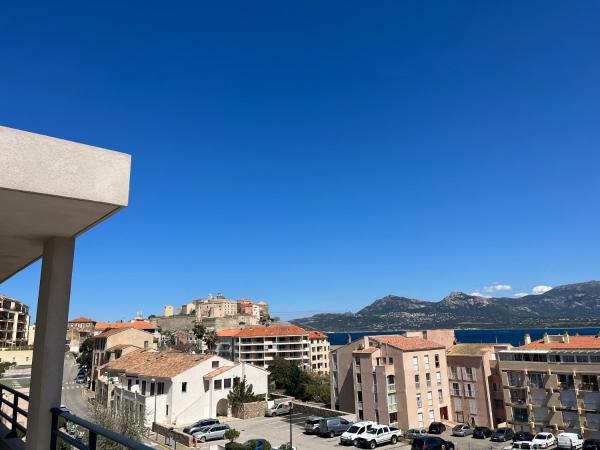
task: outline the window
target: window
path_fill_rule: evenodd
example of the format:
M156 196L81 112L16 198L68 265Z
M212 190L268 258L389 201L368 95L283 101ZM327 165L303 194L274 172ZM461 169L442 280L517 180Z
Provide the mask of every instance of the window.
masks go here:
M452 367L451 365L450 370L450 378L453 379L458 379L457 372L457 371L456 367Z
M434 356L434 360L435 368L440 368L440 361L439 354L435 354Z
M166 408L166 414L168 417L169 413L169 407L167 403Z
M575 362L575 358L574 355L562 355L562 362L565 363L571 363Z
M132 385L132 379L128 379L127 382L128 390L131 391Z
M164 388L164 382L158 382L157 385L157 394L159 395L163 395L165 393Z
M441 385L442 383L441 374L442 373L438 371L437 373L436 371L436 381L437 385Z
M414 374L415 382L415 386L416 388L420 388L420 377L417 373L415 376Z
M476 415L477 413L477 403L476 399L469 399L469 408L470 414Z
M560 363L561 360L560 355L554 354L550 354L548 358L548 361L551 363Z
M455 382L453 384L452 382L452 387L451 394L454 396L459 396L461 395L460 390L460 384Z
M148 349L149 343L148 341L144 341L144 349Z
M419 427L423 427L423 413L418 413L418 423Z
M475 379L475 377L473 369L471 367L467 367L466 369L465 367L465 377L467 380L474 381Z
M418 356L413 356L412 360L413 366L413 370L417 371L419 369L418 364Z
M182 382L181 389L182 393L186 393L187 391L187 382Z
M579 363L588 363L589 361L589 359L587 355L577 355L576 358L576 362Z
M214 388L215 390L219 390L222 389L222 380L214 380Z
M146 381L144 381L146 380L142 381L141 394L144 395L146 394Z
M429 418L430 422L431 422L435 421L435 417L434 410L429 410Z
M155 384L156 383L152 382L150 384L150 394L152 397L155 393Z
M358 366L360 366L360 359L359 357L355 357L355 364Z
M474 387L471 383L467 383L464 385L465 395L467 397L473 397L475 396L475 392Z
M438 399L439 403L443 403L444 401L443 396L443 392L440 388L438 391Z
M455 398L454 401L454 410L457 411L462 411L462 399L460 398Z
M229 378L224 380L224 388L226 389L231 388L231 378Z
M358 373L356 375L356 380L358 384L361 384L361 375L362 374Z
M388 394L387 399L387 401L388 407L392 407L392 408L396 406L396 398L395 394L391 393L393 394Z
M417 393L416 396L416 403L418 408L421 408L422 406L421 394L419 393Z
M428 392L427 393L428 405L431 406L433 405L433 399L432 392L430 391Z
M212 368L218 368L219 366L219 361L213 361L212 364Z
M427 387L431 387L431 378L430 373L426 373L426 383Z
M424 366L426 370L429 370L429 357L428 355L424 355Z
M393 365L393 358L391 357L388 358L388 363L389 365Z

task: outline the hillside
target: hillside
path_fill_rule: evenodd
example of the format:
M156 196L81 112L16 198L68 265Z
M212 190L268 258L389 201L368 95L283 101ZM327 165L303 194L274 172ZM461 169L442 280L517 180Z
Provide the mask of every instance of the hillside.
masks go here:
M595 281L559 286L539 295L530 295L519 298L498 297L490 298L469 295L461 292L453 292L439 302L432 302L391 295L382 298L356 312L319 314L291 321L298 325L328 331L355 331L434 328L450 327L455 328L478 328L564 326L600 326L600 282Z

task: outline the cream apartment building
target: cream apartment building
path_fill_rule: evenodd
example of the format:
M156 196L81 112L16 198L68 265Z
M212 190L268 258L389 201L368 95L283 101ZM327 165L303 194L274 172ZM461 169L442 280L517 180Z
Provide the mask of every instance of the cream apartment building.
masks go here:
M373 420L379 423L395 425L403 429L418 427L427 427L431 422L451 419L451 408L446 360L446 349L443 344L417 337L408 337L401 335L382 335L380 336L367 336L331 351L330 361L332 398L332 405L335 409L355 413L359 420Z
M506 420L501 376L498 365L497 352L511 348L509 344L456 344L449 349L447 355L450 394L452 401L452 419L457 422L465 422L480 426L486 426L493 429Z
M310 359L310 366L312 371L321 374L329 374L329 358L330 346L327 335L318 331L310 330L312 331L308 331L309 344L310 352L309 351Z
M0 294L0 347L18 347L28 345L29 317L29 307L21 302Z
M561 432L565 431L579 433L586 438L600 438L600 394L598 377L600 376L600 338L596 336L571 336L566 333L559 335L544 335L543 339L532 341L528 335L525 336L525 346L499 352L499 363L501 372L508 423L512 425L516 430Z
M242 329L230 329L217 332L217 353L221 356L234 361L248 362L261 367L267 367L274 358L279 357L296 362L303 368L310 368L310 343L307 331L297 326L289 325L287 326L253 326Z

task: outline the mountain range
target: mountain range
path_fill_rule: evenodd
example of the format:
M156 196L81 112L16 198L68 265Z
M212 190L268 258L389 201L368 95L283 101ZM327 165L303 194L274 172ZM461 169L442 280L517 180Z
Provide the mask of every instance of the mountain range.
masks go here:
M523 328L600 326L600 281L590 281L580 283L558 286L542 294L525 296L520 298L504 297L485 297L457 292L453 292L438 302L426 301L391 295L379 299L357 312L335 313L324 313L293 320L292 323L311 329L318 329L324 331L364 331L439 328Z

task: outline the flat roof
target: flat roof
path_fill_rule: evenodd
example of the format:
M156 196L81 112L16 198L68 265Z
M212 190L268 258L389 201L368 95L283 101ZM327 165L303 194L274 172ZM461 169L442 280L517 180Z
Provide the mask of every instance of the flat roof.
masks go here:
M52 237L76 237L128 205L131 157L127 154L28 132L0 126L0 209L2 216L0 223L0 284L41 257L45 240Z

